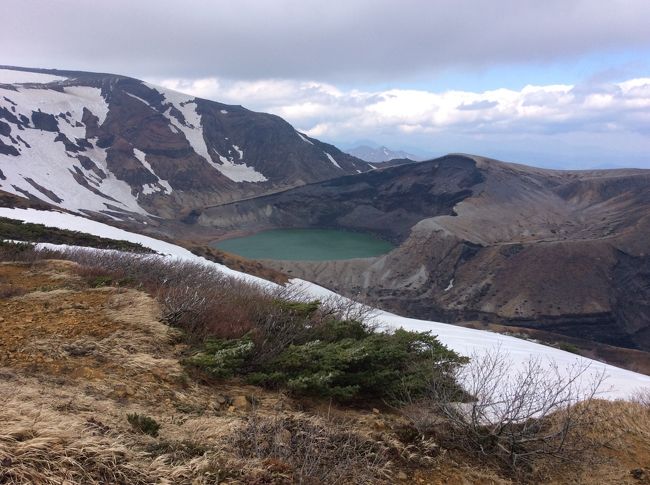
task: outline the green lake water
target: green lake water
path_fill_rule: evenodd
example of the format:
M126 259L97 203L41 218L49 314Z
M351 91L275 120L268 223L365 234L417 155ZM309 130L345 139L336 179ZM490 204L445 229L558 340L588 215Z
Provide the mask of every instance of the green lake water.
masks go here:
M368 234L346 231L325 229L280 229L261 232L250 236L235 238L216 242L212 245L221 250L252 259L292 260L299 261L318 261L373 257L389 252L394 246L390 243L379 239Z

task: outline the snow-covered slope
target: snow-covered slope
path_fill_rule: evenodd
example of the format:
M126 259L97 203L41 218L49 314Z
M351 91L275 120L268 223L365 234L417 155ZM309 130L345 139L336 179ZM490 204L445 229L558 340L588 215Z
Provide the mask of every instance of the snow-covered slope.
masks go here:
M512 363L511 370L513 374L532 358L538 358L550 365L557 365L560 371L582 365L589 365L586 377L605 372L607 379L601 396L612 399L629 397L641 389L650 388L650 377L581 357L567 352L528 341L485 331L469 329L437 322L407 318L378 310L376 318L377 323L386 327L397 328L401 327L412 330L423 331L430 331L450 348L464 355L479 354L497 349L507 354ZM118 229L111 226L69 214L25 209L0 208L0 217L6 217L53 227L75 230L109 238L125 240L141 244L167 256L200 262L214 266L225 273L260 285L274 285L266 281L253 276L235 271L192 254L184 248L148 237ZM304 292L310 298L328 298L336 295L323 287L295 278L290 284Z
M368 164L317 140L303 141L289 124L278 117L193 97L123 76L65 71L37 72L0 67L0 189L22 197L36 198L75 212L100 213L122 219L135 215L173 217L194 208L367 170Z

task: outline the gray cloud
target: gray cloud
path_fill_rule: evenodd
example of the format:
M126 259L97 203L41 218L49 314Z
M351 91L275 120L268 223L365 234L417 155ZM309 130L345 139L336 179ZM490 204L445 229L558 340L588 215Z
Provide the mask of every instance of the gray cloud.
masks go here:
M650 3L646 0L610 0L603 2L588 0L436 0L349 0L345 2L324 2L320 0L240 0L236 1L186 0L114 0L107 2L80 0L3 0L3 18L0 41L3 46L2 62L7 64L109 71L140 76L168 76L201 77L214 75L235 79L289 78L368 82L388 80L420 73L430 73L453 67L476 67L507 63L550 61L605 50L650 46Z
M446 152L472 152L529 163L546 162L556 167L589 167L617 163L650 168L650 91L650 76L614 83L598 83L590 81L577 85L554 85L526 86L519 90L501 89L481 92L465 91L439 91L393 89L382 91L347 90L331 84L287 80L231 81L209 78L196 80L150 79L155 83L198 96L235 104L245 98L247 107L280 115L300 130L312 136L339 144L348 145L359 139L371 139L393 147L438 154Z

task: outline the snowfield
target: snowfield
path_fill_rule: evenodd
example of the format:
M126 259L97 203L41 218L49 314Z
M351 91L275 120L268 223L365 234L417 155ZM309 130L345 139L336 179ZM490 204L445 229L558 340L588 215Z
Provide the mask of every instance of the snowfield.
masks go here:
M19 157L0 154L0 168L6 180L0 180L0 186L3 190L24 198L26 193L36 194L42 199L72 211L77 211L81 208L98 212L107 211L107 203L119 210L147 215L146 211L140 207L128 184L116 178L108 169L106 150L96 146L96 139L88 139L91 146L81 153L107 176L102 178L67 151L63 143L54 141L59 133L36 129L31 121L26 129L11 131L18 142ZM17 117L22 116L29 120L34 109L55 117L60 132L73 142L86 137L86 127L82 122L85 108L98 118L100 125L106 118L109 108L98 88L79 86L66 86L60 91L35 87L19 87L15 90L0 88L0 108L5 108ZM83 177L89 187L99 192L93 192L79 183L74 177ZM8 146L14 146L11 137L0 135L0 139ZM111 198L102 197L99 193L103 193Z
M65 80L68 78L49 74L45 74L12 70L8 69L0 69L0 84L27 83L38 83L42 84L57 81Z
M99 147L97 138L89 137L84 115L85 109L97 118L99 127L106 121L110 106L98 87L55 84L67 78L54 75L0 69L0 108L10 126L10 131L0 130L0 145L10 152L0 150L0 188L22 198L31 195L62 208L79 213L85 210L103 213L112 217L128 218L135 214L150 215L140 204L139 195L170 194L174 191L168 181L161 179L147 162L142 151L134 150L135 156L146 169L157 177L159 181L133 188L109 170L106 149ZM197 98L144 83L164 97L162 114L168 119L170 130L183 135L193 150L217 171L234 182L260 183L269 180L260 172L245 163L244 149L235 144L223 155L208 147L205 139L202 117L198 110ZM127 95L155 110L146 100L125 91ZM42 121L35 122L32 115L40 112ZM83 146L68 147L65 140L73 145L83 142Z
M232 145L239 155L239 163L236 163L233 157L225 157L213 150L221 163L216 163L211 156L205 140L201 116L198 112L198 108L195 97L188 96L178 92L161 88L153 85L147 85L164 96L165 100L164 104L169 106L163 114L175 128L182 132L196 153L206 160L212 167L234 182L263 182L268 180L264 175L243 162L243 151L236 145ZM184 120L177 119L173 114L173 107L182 113Z
M562 372L568 373L579 366L590 366L582 378L588 380L603 373L608 377L598 397L611 399L628 398L642 389L650 389L650 377L585 358L554 348L528 341L485 331L470 329L442 323L403 317L387 312L377 310L376 323L386 328L403 328L416 331L431 331L443 343L460 354L470 356L499 349L501 353L507 354L511 364L510 371L512 376L532 358L539 358L549 369L554 365ZM101 223L70 214L29 209L0 208L0 216L65 229L74 230L112 239L119 239L141 244L165 256L198 262L213 266L224 273L253 283L269 287L275 284L262 279L233 270L195 255L184 248L149 237L126 231ZM304 280L292 279L289 285L303 292L308 298L321 299L339 296L329 290Z
M330 162L338 168L341 169L341 167L337 162L332 156L332 155L327 152L324 152Z

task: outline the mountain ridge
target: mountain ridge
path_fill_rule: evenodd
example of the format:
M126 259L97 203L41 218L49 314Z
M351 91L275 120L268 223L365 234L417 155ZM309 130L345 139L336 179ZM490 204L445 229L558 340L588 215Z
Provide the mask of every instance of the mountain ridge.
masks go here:
M4 67L0 72L0 188L17 195L30 196L73 210L87 210L118 218L158 216L169 218L203 205L255 195L340 175L370 170L367 163L343 153L335 147L305 136L279 117L178 93L125 76L72 71ZM16 81L20 73L27 76L24 84ZM2 83L2 74L11 78L12 83ZM16 159L22 160L20 170L16 166Z

